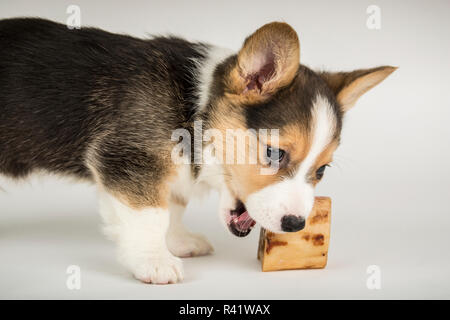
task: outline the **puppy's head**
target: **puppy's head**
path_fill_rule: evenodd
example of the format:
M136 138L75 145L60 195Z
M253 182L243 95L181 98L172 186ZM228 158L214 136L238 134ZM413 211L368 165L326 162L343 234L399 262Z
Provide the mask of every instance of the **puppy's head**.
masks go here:
M227 226L235 235L246 236L256 221L272 232L294 232L302 229L313 206L315 185L322 179L327 166L332 160L333 153L339 145L343 114L355 104L360 96L388 76L396 68L386 67L337 73L315 72L299 64L300 46L296 32L287 24L275 22L262 27L246 39L238 54L230 58L216 68L208 106L210 114L210 126L219 130L225 138L224 146L214 146L222 155L225 184L221 194L220 212ZM231 151L234 161L228 161Z

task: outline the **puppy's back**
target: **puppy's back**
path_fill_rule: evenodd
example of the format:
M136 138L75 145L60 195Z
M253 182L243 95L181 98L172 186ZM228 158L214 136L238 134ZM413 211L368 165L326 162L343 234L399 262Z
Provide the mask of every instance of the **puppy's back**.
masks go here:
M153 134L161 135L161 128L156 133L151 130L156 119L167 125L165 136L173 128L178 126L177 119L182 123L190 112L188 104L193 85L186 75L192 73L193 63L190 59L202 56L197 46L179 39L161 38L150 41L110 33L94 28L86 28L70 30L64 25L42 19L22 18L0 20L0 172L15 177L23 176L35 169L43 169L76 175L87 178L91 176L85 165L85 154L91 142L107 133L114 139L124 139L128 136L139 136L150 139ZM147 128L144 134L135 131ZM128 140L119 142L127 145ZM133 125L138 123L143 127Z

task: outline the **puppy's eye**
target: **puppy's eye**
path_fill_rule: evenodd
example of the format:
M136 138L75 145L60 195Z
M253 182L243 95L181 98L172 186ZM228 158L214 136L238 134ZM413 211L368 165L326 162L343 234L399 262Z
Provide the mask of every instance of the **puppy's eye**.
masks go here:
M284 150L280 149L278 149L267 146L267 158L272 162L276 162L281 163L285 157L286 152Z
M329 165L325 165L321 166L318 170L317 168L316 175L316 179L318 180L322 179L323 176L326 168Z

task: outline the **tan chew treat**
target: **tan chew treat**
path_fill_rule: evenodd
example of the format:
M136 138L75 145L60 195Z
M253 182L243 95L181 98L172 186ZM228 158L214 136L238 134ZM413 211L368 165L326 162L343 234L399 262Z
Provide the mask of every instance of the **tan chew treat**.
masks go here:
M306 222L305 228L299 232L279 234L273 233L261 228L260 238L258 252L258 258L262 264L262 271L271 271L291 269L308 269L323 268L327 265L327 260L330 232L331 210L331 198L325 197L316 197L313 209Z

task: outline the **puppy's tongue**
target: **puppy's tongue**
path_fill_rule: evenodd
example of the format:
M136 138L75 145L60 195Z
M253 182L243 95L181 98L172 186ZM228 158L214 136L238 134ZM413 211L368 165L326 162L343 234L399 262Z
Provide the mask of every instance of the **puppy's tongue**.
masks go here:
M227 222L230 232L236 236L240 237L244 237L248 235L253 227L257 223L249 215L245 206L242 202L238 200L236 204L236 208L230 211L228 217Z
M244 212L238 216L233 218L233 221L236 227L241 231L245 231L253 227L256 223L249 215L247 211Z

